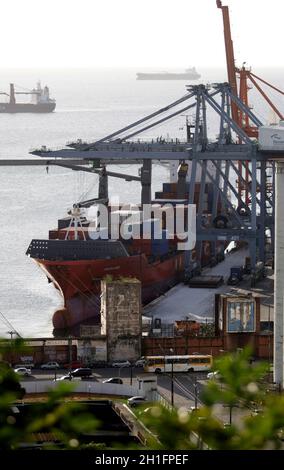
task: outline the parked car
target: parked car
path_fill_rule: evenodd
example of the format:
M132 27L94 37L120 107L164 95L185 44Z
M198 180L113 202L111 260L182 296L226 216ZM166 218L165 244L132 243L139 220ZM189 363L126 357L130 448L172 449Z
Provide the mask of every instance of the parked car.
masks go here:
M31 369L24 367L18 367L20 368L15 368L14 370L18 375L25 376L30 376L31 374Z
M133 396L127 400L128 405L132 407L135 407L147 402L146 398L142 396Z
M126 367L130 367L131 365L131 364L128 360L126 361L118 362L114 362L112 363L112 367L119 368Z
M70 372L73 377L90 377L92 374L92 369L88 368L78 368Z
M28 368L26 369L31 369L35 367L34 363L30 363L26 362L28 363L24 363L16 364L12 367L15 369L17 369L23 367Z
M133 407L138 406L141 404L146 403L147 403L147 401L145 397L141 396L133 396L127 400L128 405Z
M44 370L47 369L45 370L52 369L59 369L60 367L60 365L56 362L52 361L41 365L40 368Z
M221 376L219 372L220 371L212 371L214 372L210 372L207 374L207 378L210 379L219 379Z
M110 378L102 381L104 382L102 383L108 383L119 384L123 384L123 380L121 378L117 377L112 377L114 378Z
M140 359L135 362L135 367L144 367L144 366L146 362L146 360L144 359Z
M72 375L68 374L66 375L64 375L59 377L53 380L56 381L66 381L64 380L69 381L67 380L72 381L79 381L83 378L79 377L73 377Z
M55 379L53 380L55 381L57 381L70 380L68 381L72 380L73 376L72 378L72 375L66 374L68 375L61 376Z

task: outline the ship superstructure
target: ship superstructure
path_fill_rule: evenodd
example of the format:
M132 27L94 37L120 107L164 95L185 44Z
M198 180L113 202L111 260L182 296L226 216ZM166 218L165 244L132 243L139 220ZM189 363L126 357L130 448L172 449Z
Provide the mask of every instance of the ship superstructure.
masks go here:
M39 81L36 87L31 90L19 91L15 91L15 86L12 82L10 85L10 93L0 92L0 95L7 96L7 102L0 102L0 113L45 113L54 111L56 105L56 101L50 97L49 89L46 85L43 89ZM31 101L28 103L16 102L16 95L31 95Z

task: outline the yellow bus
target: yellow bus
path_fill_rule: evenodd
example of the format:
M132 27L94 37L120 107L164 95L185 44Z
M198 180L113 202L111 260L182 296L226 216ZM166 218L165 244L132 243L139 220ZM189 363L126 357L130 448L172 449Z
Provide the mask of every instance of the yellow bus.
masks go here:
M183 372L206 371L212 369L213 359L212 355L195 354L193 355L176 355L154 356L146 356L145 358L144 371L147 372L157 373L168 372Z

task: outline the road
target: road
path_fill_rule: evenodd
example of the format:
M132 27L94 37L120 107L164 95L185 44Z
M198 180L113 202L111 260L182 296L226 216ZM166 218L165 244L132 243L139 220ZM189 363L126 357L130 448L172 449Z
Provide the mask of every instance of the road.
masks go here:
M174 404L177 408L182 407L188 410L201 405L202 390L207 381L207 372L195 372L191 373L174 373L174 391L173 396L174 400ZM104 368L93 369L93 380L102 381L108 378L114 377L118 377L122 378L124 384L131 384L131 368L114 368L108 367ZM38 369L32 369L32 376L26 378L22 376L21 380L52 380L68 373L67 369L60 369L56 371L52 370L47 371ZM158 391L170 404L172 396L172 382L171 373L157 375ZM229 423L230 417L230 410L220 404L215 406L215 416L225 423ZM243 418L252 412L247 409L233 408L231 417L234 422L240 424ZM132 368L132 383L134 386L138 376L145 375L151 375L146 373L140 368Z
M191 373L174 373L174 404L178 407L184 407L188 409L195 405L195 394L199 399L207 373L200 373L195 372ZM121 377L125 385L126 384L131 384L131 368L109 368L103 368L93 369L93 376L94 380L102 381L108 378L115 377ZM22 380L52 380L68 374L68 370L64 369L54 370L48 370L32 369L32 376L27 378L23 377ZM158 390L161 395L166 398L169 403L171 403L171 383L172 381L170 372L169 374L161 374L157 375L158 383ZM147 375L142 368L132 368L132 384L135 385L136 380L136 376Z

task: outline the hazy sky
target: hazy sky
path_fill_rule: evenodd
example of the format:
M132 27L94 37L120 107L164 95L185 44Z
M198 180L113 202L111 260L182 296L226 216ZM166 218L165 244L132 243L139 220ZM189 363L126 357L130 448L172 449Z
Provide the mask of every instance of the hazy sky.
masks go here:
M224 66L224 49L221 11L216 8L216 0L45 0L1 0L1 21L0 38L1 42L0 67L46 67L71 66L75 67L118 66L151 66L184 67L193 65L200 66ZM284 58L283 43L284 0L223 0L223 4L230 6L232 29L235 48L236 61L239 65L244 61L251 65L282 66Z

